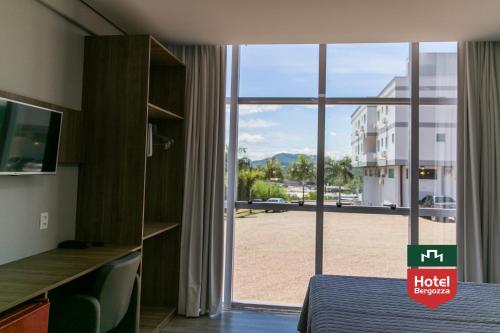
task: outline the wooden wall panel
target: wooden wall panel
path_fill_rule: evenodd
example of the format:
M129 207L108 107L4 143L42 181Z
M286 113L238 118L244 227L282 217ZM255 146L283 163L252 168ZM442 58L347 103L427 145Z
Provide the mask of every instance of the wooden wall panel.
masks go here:
M82 108L85 138L84 164L80 167L76 235L78 240L99 240L106 243L129 244L141 244L144 203L144 185L147 115L149 60L149 36L108 36L104 37L87 37L85 41L83 96Z
M63 112L63 120L60 139L60 143L58 159L59 163L72 164L78 164L83 162L83 158L82 156L84 148L83 149L82 128L82 111L77 111L67 110Z

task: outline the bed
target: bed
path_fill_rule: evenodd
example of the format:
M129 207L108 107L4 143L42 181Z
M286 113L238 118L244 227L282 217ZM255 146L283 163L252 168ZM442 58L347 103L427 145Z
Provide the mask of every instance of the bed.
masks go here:
M298 330L303 333L364 332L486 332L500 332L500 284L459 283L457 294L453 300L440 306L434 311L429 310L423 305L416 303L407 296L406 285L406 280L398 279L320 275L311 278L298 326Z

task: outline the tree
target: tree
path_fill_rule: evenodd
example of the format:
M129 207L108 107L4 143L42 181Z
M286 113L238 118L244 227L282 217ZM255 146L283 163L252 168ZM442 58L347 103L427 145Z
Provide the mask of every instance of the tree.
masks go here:
M354 175L347 185L349 189L357 194L359 194L360 190L362 187L362 179L360 176L356 175L353 173Z
M283 169L281 164L277 158L276 157L272 157L272 158L266 160L266 163L263 169L265 179L269 180L278 179L282 179L283 177Z
M288 170L289 176L290 179L295 180L300 182L302 186L302 201L304 201L305 195L305 185L307 181L314 180L315 176L315 169L314 165L308 157L304 155L300 155L296 161L291 163Z
M325 161L325 181L333 185L336 184L338 187L338 204L341 204L341 194L342 186L347 186L348 184L354 177L352 170L352 166L351 157L346 156L339 160L336 160L329 158Z
M238 159L238 170L243 170L250 169L251 167L251 160L249 158L245 157Z
M264 174L261 169L248 168L246 169L240 170L239 173L238 177L240 182L248 192L248 199L251 200L252 198L252 188L255 183L258 179L263 179L264 175Z

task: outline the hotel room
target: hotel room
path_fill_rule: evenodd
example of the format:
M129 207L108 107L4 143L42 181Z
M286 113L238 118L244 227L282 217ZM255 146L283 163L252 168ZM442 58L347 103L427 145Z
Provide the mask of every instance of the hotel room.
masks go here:
M463 332L500 332L500 25L498 0L271 0L146 0L0 0L0 333L210 333Z

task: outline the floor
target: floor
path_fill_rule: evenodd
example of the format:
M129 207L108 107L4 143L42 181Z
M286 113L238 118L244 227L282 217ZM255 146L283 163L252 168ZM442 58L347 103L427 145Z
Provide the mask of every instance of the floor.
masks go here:
M271 312L249 311L228 311L214 318L202 317L203 318L188 319L181 317L177 317L160 332L165 333L195 333L199 332L210 333L269 333L288 333L297 332L297 326L299 314L277 313Z

